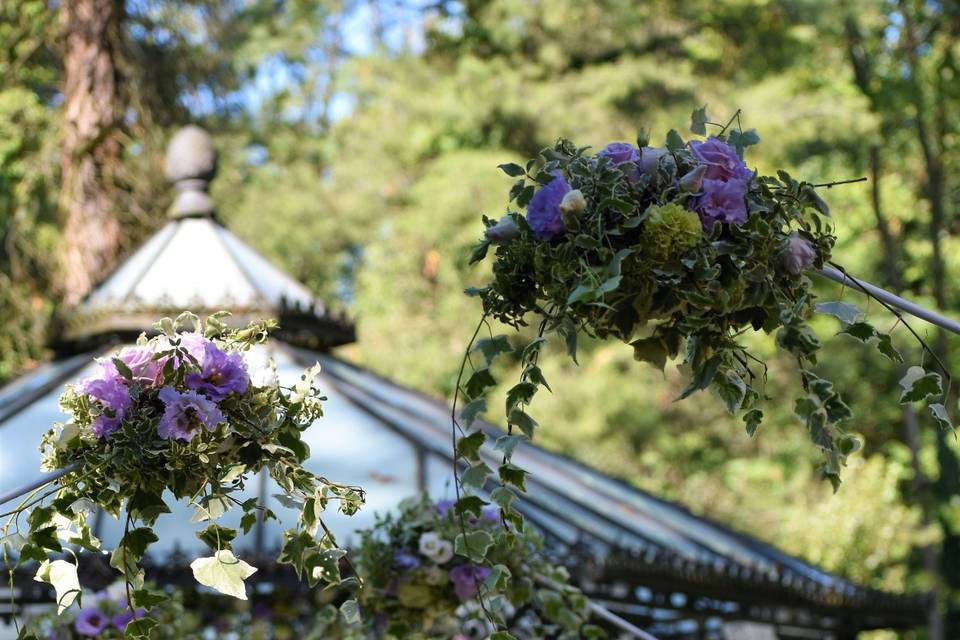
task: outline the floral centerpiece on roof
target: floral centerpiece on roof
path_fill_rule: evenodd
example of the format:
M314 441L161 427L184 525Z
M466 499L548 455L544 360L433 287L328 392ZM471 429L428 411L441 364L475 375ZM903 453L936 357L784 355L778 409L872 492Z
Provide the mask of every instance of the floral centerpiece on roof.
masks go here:
M546 560L542 539L531 527L517 533L513 545L504 545L507 527L496 508L485 508L478 514L456 512L453 501L445 500L435 503L424 497L404 500L397 515L378 516L375 526L361 533L361 541L355 557L366 584L360 601L367 638L483 639L503 628L517 639L603 637L601 630L587 623L586 601L579 591L567 584L567 572Z
M278 562L289 564L312 586L322 582L356 588L355 578L342 579L339 567L346 554L320 519L329 503L351 516L363 502L362 489L332 482L303 468L310 452L301 434L321 416L323 397L314 385L320 366L310 368L290 387L278 383L272 362L252 379L243 354L267 339L272 322L254 322L244 329L230 329L218 313L202 322L190 313L158 323L155 337L141 336L137 343L99 361L95 373L64 392L60 404L71 420L48 431L41 444L44 470L57 472L59 477L24 498L0 529L4 559L11 568L32 561L40 562L36 579L53 584L61 613L81 596L75 550L105 551L91 529L89 518L98 509L124 521L124 535L110 555L110 564L123 577L130 613L164 602L165 594L145 588L142 560L157 537L152 525L169 510L169 496L193 506L197 537L212 553L190 563L196 581L225 594L246 599L245 581L257 570L234 554L233 540L250 531L259 519L277 518L254 498L241 498L249 480L265 469L279 487L284 502L299 509L299 519L285 530ZM125 631L131 637L147 637L156 622L148 616L133 620ZM224 527L217 520L233 508L242 512L239 528ZM349 600L344 613L352 618L356 605Z

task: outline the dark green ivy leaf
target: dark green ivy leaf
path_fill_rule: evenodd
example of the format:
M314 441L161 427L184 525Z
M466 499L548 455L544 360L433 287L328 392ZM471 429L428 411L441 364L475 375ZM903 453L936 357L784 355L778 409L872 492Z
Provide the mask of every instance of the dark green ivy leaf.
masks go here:
M680 151L684 148L685 144L679 133L675 130L671 129L667 134L665 144L666 142L666 147L672 154Z
M630 343L634 350L634 359L638 361L648 362L652 364L662 371L665 369L667 357L667 351L662 341L656 337L648 337Z
M763 412L758 409L753 409L746 412L743 417L746 427L747 434L751 437L753 437L761 424L763 417Z
M155 620L149 617L142 617L132 621L127 625L124 633L124 637L134 639L149 640L151 632L158 624Z
M461 411L461 419L465 428L469 428L486 409L487 407L485 398L478 398L466 404Z
M683 390L677 400L683 399L695 392L708 387L713 380L722 361L721 356L717 355L709 359L700 367L694 373L692 379L688 386Z
M196 536L210 548L214 551L225 549L231 549L231 542L236 538L237 530L230 528L226 528L215 524L211 524L204 530L195 532Z
M465 385L465 391L468 398L472 400L481 397L487 388L495 386L496 382L488 368L484 368L474 371L470 378Z
M692 112L691 119L690 131L698 135L706 135L706 124L708 121L708 117L706 113L706 105L696 109Z
M743 131L735 130L730 131L728 139L728 143L735 148L739 156L743 159L746 147L758 144L761 141L755 129L750 129Z
M518 177L524 175L525 171L523 167L515 163L504 163L497 166L507 175L511 177Z
M456 457L468 460L479 460L479 452L481 447L485 441L485 436L482 431L478 430L470 434L459 438L456 444Z
M904 390L900 398L900 404L907 404L912 402L923 401L932 396L936 397L942 395L941 376L934 372L928 372L919 366L912 366L907 370L906 374L900 381L900 385Z
M484 338L477 340L470 353L473 353L478 351L482 353L488 366L501 354L510 353L514 350L509 341L508 336L502 334L488 338Z

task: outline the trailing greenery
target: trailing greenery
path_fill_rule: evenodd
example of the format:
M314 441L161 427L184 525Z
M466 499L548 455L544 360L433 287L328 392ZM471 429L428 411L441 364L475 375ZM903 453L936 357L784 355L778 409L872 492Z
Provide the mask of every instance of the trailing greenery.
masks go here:
M44 470L60 472L60 477L25 496L0 529L3 555L12 582L14 568L38 560L37 579L54 586L60 613L81 598L76 550L111 552L110 563L124 578L128 608L149 608L166 600L164 593L146 588L140 563L157 537L153 527L159 517L171 511L164 498L167 492L196 509L191 521L206 526L195 534L213 553L190 563L196 581L222 593L246 600L244 580L258 570L234 555L231 542L242 532L249 533L259 519L277 518L255 498L241 500L235 496L264 469L282 490L278 500L300 511L296 526L285 530L278 561L291 567L312 586L322 583L358 588L356 577L342 578L339 564L346 554L323 522L322 514L333 501L342 514L353 515L365 498L360 488L338 484L305 469L302 464L311 455L301 433L322 416L323 397L313 385L320 365L307 369L293 387L280 386L272 362L251 381L242 353L266 339L272 323L256 321L243 329L229 329L220 312L202 321L187 312L175 320L165 319L156 324L159 334L102 361L97 374L65 390L60 405L72 418L46 433L41 446ZM88 519L97 509L124 520L124 534L115 549L107 550L93 534ZM126 627L126 637L149 637L156 620L139 616ZM222 515L234 507L243 510L239 530L216 524Z

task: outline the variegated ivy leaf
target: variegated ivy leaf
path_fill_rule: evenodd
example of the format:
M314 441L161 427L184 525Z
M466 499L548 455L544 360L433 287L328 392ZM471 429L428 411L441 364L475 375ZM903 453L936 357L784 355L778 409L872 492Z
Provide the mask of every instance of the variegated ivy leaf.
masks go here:
M209 587L221 593L243 600L247 599L244 580L257 572L256 568L237 558L228 550L219 550L214 556L195 559L190 565L196 580L201 584Z
M907 404L913 402L923 401L928 398L942 395L941 376L934 372L928 372L921 366L911 366L900 381L900 385L903 389L900 399L900 404Z
M40 565L34 579L39 582L49 583L55 588L58 613L59 615L75 601L81 592L76 565L65 560L45 560Z

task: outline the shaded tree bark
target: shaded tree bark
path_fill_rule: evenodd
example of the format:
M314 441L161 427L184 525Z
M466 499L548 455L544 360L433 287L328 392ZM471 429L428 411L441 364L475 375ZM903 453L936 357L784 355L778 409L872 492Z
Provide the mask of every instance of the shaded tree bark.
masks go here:
M61 158L62 183L61 208L64 224L62 259L62 284L65 302L70 305L82 298L112 265L120 238L120 227L113 209L114 178L120 158L118 130L123 114L121 91L117 64L124 5L122 0L64 0L60 8L60 18L64 36L64 114L65 126Z

